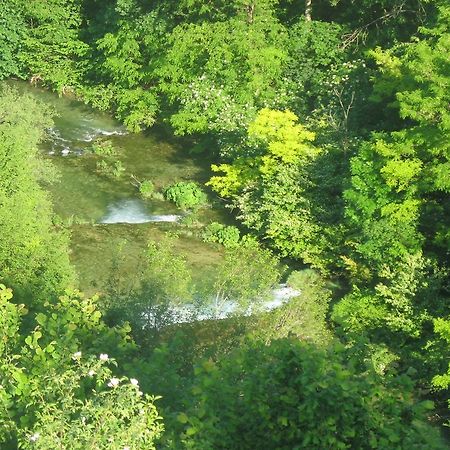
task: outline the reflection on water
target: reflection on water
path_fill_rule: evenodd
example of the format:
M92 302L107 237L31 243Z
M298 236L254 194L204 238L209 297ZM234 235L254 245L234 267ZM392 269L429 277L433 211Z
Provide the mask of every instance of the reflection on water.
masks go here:
M177 222L181 216L173 214L161 215L153 215L149 213L147 205L144 201L137 199L125 199L114 203L108 206L108 210L106 215L100 219L99 223L108 224L120 223L137 224L152 222Z

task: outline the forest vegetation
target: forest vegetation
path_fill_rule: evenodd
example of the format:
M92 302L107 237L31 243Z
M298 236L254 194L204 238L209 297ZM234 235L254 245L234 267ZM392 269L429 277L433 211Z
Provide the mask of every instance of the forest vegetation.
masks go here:
M450 6L446 0L200 0L3 0L0 5L0 126L0 449L6 449L349 449L443 449L449 446L450 332L449 273L450 227ZM203 239L221 248L222 260L208 272L208 283L197 287L192 267L175 249L176 235L149 243L138 287L128 289L112 276L109 291L99 296L84 295L70 257L70 230L55 215L47 188L59 175L39 147L52 127L54 112L43 102L8 85L7 81L20 79L114 115L131 133L142 133L158 125L192 147L199 157L213 162L205 185L183 179L158 192L151 180L134 180L143 198L162 196L186 212L186 227L212 195L227 207L235 225L212 222L202 230ZM195 304L213 298L209 320L178 324L172 305ZM301 294L269 313L258 307L281 278ZM120 178L125 168L108 163L115 149L99 142L93 152L106 158L96 168L102 175ZM239 305L226 320L221 314L229 298Z

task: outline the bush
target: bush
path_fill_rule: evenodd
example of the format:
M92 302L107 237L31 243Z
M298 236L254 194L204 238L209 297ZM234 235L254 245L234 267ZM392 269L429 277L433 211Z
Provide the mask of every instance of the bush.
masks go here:
M96 298L86 299L78 291L68 293L56 302L50 302L33 318L37 326L27 335L20 335L18 331L24 329L26 309L24 305L17 305L12 302L12 290L0 285L0 449L68 449L79 450L95 448L101 450L111 449L138 448L153 449L163 430L162 422L154 404L155 398L141 392L138 380L118 374L117 362L106 354L112 351L121 358L131 355L135 347L127 334L129 328L108 328L104 323L96 306Z
M178 415L178 422L183 428L181 436L185 448L206 449L346 449L389 449L412 448L444 449L437 434L424 420L428 409L432 407L432 402L426 401L417 404L412 396L413 382L406 376L384 381L372 371L360 373L353 362L346 362L347 358L341 347L330 351L323 351L295 339L274 340L269 346L263 342L254 342L240 347L216 363L210 360L199 363L195 370L195 385L191 391L196 401L186 401L192 407Z
M205 242L212 242L221 244L227 248L235 248L239 243L240 236L240 232L238 228L234 226L228 226L221 224L217 222L213 222L207 226L202 233L202 237Z
M328 307L331 296L330 290L326 288L325 282L313 269L307 269L300 271L292 271L287 280L288 287L297 291L298 295L291 298L284 304L263 316L256 322L254 334L262 339L267 340L291 336L295 336L304 341L313 342L317 345L326 345L331 341L332 335L327 325L327 317Z
M103 175L110 177L116 178L120 178L123 173L125 170L125 168L122 163L118 160L113 163L108 163L108 162L104 160L102 160L96 163L96 170Z
M146 199L152 198L155 192L155 187L152 181L148 180L145 180L140 183L139 187L139 191L141 196Z
M207 196L197 184L193 182L178 182L168 187L165 191L165 195L167 200L173 201L179 208L184 209L190 209L204 205L207 201Z
M199 216L196 212L192 212L185 215L180 219L179 223L189 228L198 228L202 227L202 224L199 218Z
M116 151L111 141L107 140L103 141L99 139L98 139L93 142L93 143L91 147L93 153L97 155L106 156L112 156L116 154Z

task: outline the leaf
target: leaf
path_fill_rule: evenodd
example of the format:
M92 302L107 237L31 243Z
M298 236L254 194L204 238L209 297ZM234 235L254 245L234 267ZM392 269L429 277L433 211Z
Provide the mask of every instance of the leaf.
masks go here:
M177 421L183 424L187 423L188 421L188 416L184 413L180 413L177 417Z

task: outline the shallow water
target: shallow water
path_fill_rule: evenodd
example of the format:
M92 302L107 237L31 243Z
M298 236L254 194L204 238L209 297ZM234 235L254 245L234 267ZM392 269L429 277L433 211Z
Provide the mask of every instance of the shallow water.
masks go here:
M195 158L191 156L186 142L168 137L162 137L161 133L149 132L136 134L128 133L124 127L109 115L95 110L79 102L30 85L24 82L10 82L19 90L29 92L55 109L54 125L48 132L48 138L42 145L42 151L57 168L60 174L59 181L47 186L53 200L55 211L71 229L71 259L78 273L80 288L88 294L107 292L113 276L125 283L135 279L150 240L160 240L166 232L179 234L175 249L184 255L192 269L194 281L198 283L207 278L211 268L219 262L223 253L220 247L202 242L196 235L196 231L182 225L181 220L185 214L169 202L162 200L144 200L139 195L136 181L151 180L157 191L179 180L192 180L202 183L208 179L210 162L204 156ZM205 224L215 221L232 224L232 220L223 207L201 209L197 216L200 223ZM273 291L273 298L265 304L265 309L274 309L289 300L294 294L285 286L280 286ZM97 163L102 160L110 162L120 161L125 170L119 178L104 175L97 170ZM103 157L92 153L92 142L109 140L116 151L115 157ZM233 312L235 305L231 301L222 312L226 315ZM211 317L207 310L199 319ZM219 204L211 197L213 205Z
M55 210L63 219L74 216L83 221L96 222L100 221L123 202L130 202L130 207L152 216L154 221L158 221L158 216L162 216L162 221L171 220L167 217L180 213L174 205L162 200L143 201L139 195L136 181L151 180L157 190L181 180L207 181L209 173L209 162L203 157L192 158L189 153L190 147L184 142L162 137L159 132L128 133L124 127L109 115L95 110L79 102L30 85L24 82L9 82L22 91L29 92L55 109L54 125L48 132L48 140L42 144L42 151L50 158L61 174L60 182L48 187L53 197ZM122 175L116 178L103 175L96 170L97 163L104 160L111 164L119 160L125 170ZM112 157L102 157L92 153L92 143L96 141L110 141L117 153ZM201 213L206 221L215 216L226 220L226 214L216 210L206 210Z
M95 110L75 100L63 97L24 82L9 82L22 92L28 92L55 109L54 125L48 132L48 138L41 146L42 152L56 167L60 175L59 181L44 187L51 193L55 211L70 228L71 232L72 261L77 269L81 289L89 294L105 291L119 245L123 245L123 272L133 274L139 261L146 250L149 240L160 240L166 231L180 233L178 247L186 256L195 269L197 275L221 259L221 251L217 247L204 243L178 222L185 215L171 203L163 200L145 200L140 197L135 181L151 180L158 191L172 183L182 180L193 180L202 183L208 179L209 163L204 157L190 157L188 144L169 136L163 137L162 132L130 133L109 115ZM95 169L100 160L120 161L126 171L118 178L104 176ZM111 158L92 154L91 147L95 140L110 140L117 153ZM199 219L203 224L214 220L226 221L230 220L224 209L206 208L199 212Z

